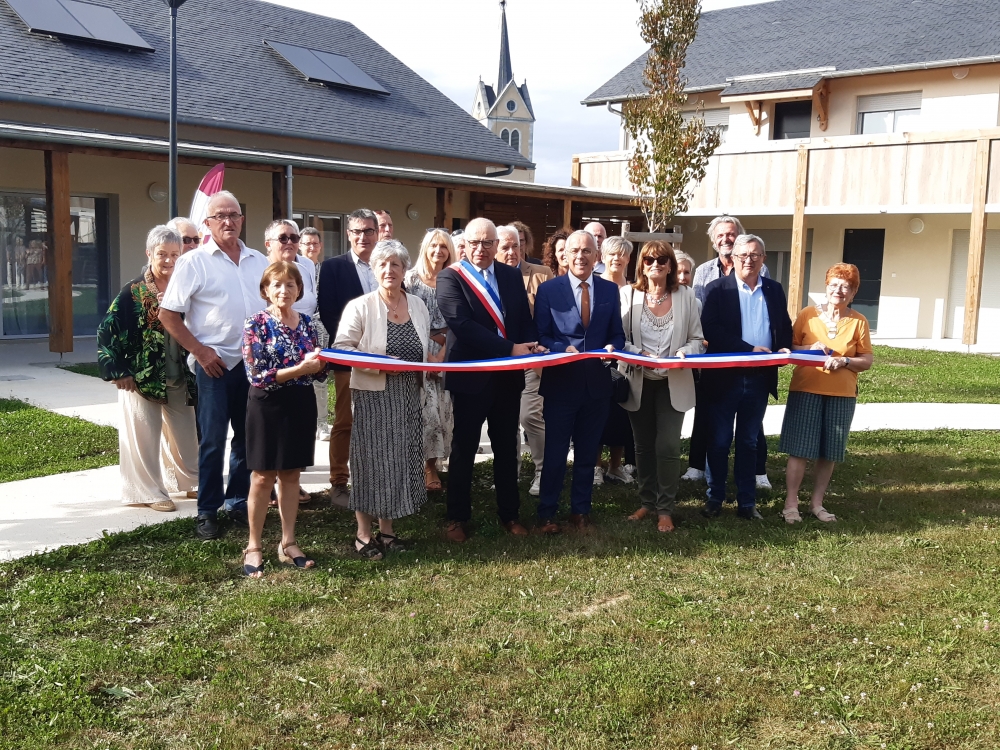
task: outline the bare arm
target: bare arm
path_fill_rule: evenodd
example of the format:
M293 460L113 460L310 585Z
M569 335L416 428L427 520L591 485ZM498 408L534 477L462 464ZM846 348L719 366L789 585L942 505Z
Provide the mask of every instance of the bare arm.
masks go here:
M159 311L159 319L169 334L177 341L180 346L191 353L210 377L221 377L227 370L224 362L213 349L202 344L189 330L184 323L180 313L161 307Z

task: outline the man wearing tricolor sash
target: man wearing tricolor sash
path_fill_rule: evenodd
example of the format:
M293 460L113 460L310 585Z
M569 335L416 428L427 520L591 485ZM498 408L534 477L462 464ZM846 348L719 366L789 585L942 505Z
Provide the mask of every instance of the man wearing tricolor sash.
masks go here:
M546 351L538 343L521 272L496 261L497 235L495 224L486 219L473 219L465 229L466 259L440 272L437 283L438 305L448 325L447 363L505 358ZM523 371L447 372L444 386L453 394L454 428L449 470L447 513L447 536L450 541L464 542L468 536L467 524L471 518L471 490L472 472L483 423L487 422L494 458L494 480L500 522L513 535L527 535L519 520L520 499L517 486L518 429L521 393L525 384Z

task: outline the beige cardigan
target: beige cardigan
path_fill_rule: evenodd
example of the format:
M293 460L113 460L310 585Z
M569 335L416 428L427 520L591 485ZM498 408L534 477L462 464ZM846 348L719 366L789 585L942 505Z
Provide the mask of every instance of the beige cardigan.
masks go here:
M691 289L681 285L672 295L673 331L671 346L667 356L673 356L678 350L688 354L700 354L704 352L703 337L698 301ZM640 318L645 301L644 293L637 291L629 284L620 291L621 311L626 340L625 351L638 353L642 351ZM670 369L667 374L671 398L671 404L676 411L685 412L695 406L695 389L692 369ZM642 369L619 361L618 370L629 377L630 398L621 405L626 411L637 411L640 407L643 383Z
M384 355L386 351L388 312L376 290L348 302L342 314L333 346L339 349ZM405 294L405 300L415 329L423 347L423 361L427 360L429 332L429 314L423 300L412 294ZM350 388L359 390L380 391L386 389L386 374L379 370L357 367L352 369Z

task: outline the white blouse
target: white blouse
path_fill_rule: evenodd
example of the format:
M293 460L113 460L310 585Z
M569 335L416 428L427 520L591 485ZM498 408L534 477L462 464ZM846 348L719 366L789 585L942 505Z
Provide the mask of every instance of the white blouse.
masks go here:
M674 322L672 309L662 316L655 316L645 304L643 309L640 321L640 331L643 348L655 357L670 357L670 349L673 333ZM643 368L643 375L644 379L657 380L667 379L668 370L664 369Z

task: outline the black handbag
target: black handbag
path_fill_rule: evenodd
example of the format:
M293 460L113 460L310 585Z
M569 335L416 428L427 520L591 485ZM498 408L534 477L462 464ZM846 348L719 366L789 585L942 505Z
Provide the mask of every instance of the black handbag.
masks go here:
M618 370L617 364L617 360L610 360L604 364L608 369L610 373L612 384L612 400L617 403L623 403L628 400L631 394L629 380L627 376Z

